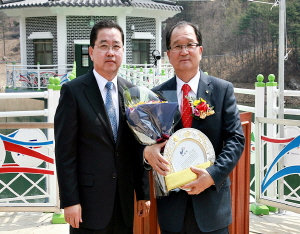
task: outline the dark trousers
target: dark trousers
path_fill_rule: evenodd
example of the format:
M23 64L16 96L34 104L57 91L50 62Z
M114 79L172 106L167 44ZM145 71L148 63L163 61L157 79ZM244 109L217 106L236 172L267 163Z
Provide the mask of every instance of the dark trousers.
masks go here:
M114 207L113 214L110 221L106 227L104 229L98 230L89 229L81 227L77 229L78 228L72 228L70 225L70 234L133 234L133 227L127 227L124 220L122 213L120 201L119 196L117 191L116 195Z
M185 216L183 226L180 232L171 232L163 230L161 230L161 234L229 234L228 229L228 227L218 230L211 232L202 232L199 228L195 218L192 202L192 200L189 195L187 204Z

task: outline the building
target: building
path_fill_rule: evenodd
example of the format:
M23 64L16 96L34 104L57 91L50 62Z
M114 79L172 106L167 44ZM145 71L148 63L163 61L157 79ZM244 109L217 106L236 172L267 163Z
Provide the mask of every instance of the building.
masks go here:
M114 20L120 24L124 31L125 37L125 48L124 64L140 64L145 62L150 63L154 62L151 54L153 50L161 50L161 23L168 18L173 16L181 11L181 7L176 4L176 0L0 0L0 11L3 11L6 15L18 18L20 23L20 33L21 65L35 65L38 63L42 65L49 65L54 64L58 65L71 64L76 61L77 65L77 69L81 67L87 70L92 67L92 63L89 58L87 50L89 43L90 30L97 21L104 19L110 19Z

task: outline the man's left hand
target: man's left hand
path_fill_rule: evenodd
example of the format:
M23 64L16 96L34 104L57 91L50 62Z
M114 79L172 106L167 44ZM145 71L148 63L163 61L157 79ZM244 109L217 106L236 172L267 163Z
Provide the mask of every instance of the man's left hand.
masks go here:
M137 202L137 215L140 217L145 217L149 214L150 208L150 201L148 200L140 200L138 201Z
M209 187L214 184L214 181L211 176L207 171L207 170L195 167L191 167L190 169L196 174L197 174L197 179L181 187L183 189L185 189L190 190L186 192L190 195L197 195L202 192Z

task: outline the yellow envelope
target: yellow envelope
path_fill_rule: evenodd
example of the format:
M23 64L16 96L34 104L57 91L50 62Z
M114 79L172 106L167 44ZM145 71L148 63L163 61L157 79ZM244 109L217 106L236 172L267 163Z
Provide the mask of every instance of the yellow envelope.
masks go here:
M182 186L188 183L197 179L197 175L193 172L192 172L190 168L188 168L183 170L169 174L170 175L165 176L165 180L167 188L168 191ZM204 163L196 165L195 167L202 168L204 169L207 168L213 164L209 161Z

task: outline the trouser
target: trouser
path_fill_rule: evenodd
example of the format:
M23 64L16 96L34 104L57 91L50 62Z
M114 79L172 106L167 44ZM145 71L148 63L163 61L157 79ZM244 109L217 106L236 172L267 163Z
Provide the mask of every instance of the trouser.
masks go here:
M189 196L186 209L184 221L183 226L180 232L171 232L163 230L161 230L161 234L229 234L228 227L212 232L202 232L199 228L197 222L195 218L192 201L191 197Z
M72 228L70 225L70 234L133 234L133 227L127 227L124 220L122 213L119 195L117 191L114 206L113 214L110 221L106 227L104 229L98 230L89 229L80 227L81 228Z

